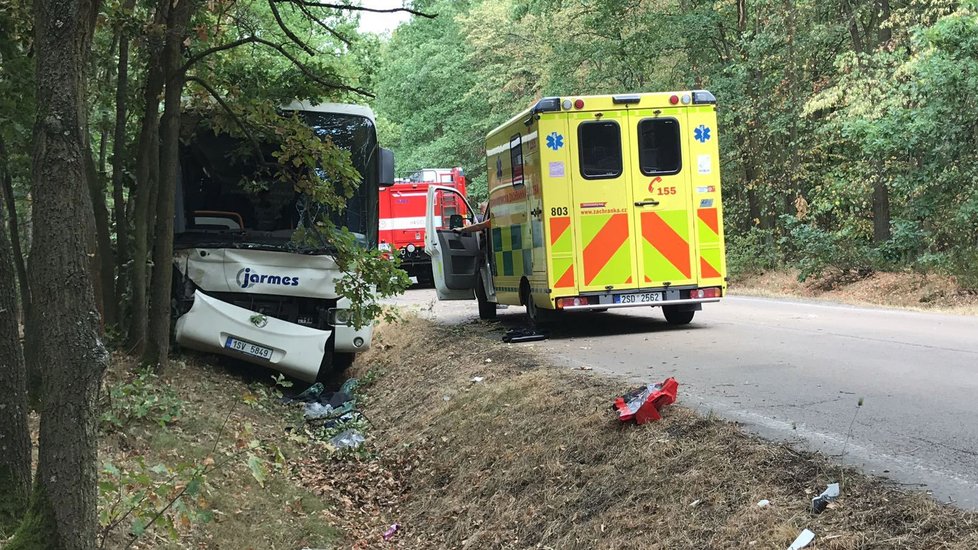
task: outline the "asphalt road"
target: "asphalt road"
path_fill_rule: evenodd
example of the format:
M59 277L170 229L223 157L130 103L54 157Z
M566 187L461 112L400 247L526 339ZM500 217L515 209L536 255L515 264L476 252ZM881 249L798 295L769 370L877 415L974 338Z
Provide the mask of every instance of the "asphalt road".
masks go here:
M951 501L964 508L978 509L978 318L848 306L837 304L734 296L718 304L707 304L688 327L670 327L656 308L637 308L568 317L568 323L552 328L550 340L526 344L547 353L555 363L573 368L591 367L596 375L604 373L624 376L635 381L658 381L673 375L680 383L680 402L704 413L714 412L768 438L788 441L826 454L907 487L931 492L936 500ZM436 302L433 289L411 290L397 301L421 309L441 322L455 323L478 318L475 301ZM523 307L512 307L498 311L500 321L506 326L526 326ZM853 422L860 398L864 402Z

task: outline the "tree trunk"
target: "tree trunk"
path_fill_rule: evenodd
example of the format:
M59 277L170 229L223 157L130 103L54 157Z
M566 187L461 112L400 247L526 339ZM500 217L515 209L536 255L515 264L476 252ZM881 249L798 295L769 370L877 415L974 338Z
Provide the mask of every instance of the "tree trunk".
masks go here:
M882 175L878 175L875 180L873 190L873 220L874 242L879 243L887 241L891 238L890 217L889 192Z
M31 443L27 420L28 407L27 374L21 347L17 307L16 280L12 248L8 239L4 216L0 209L0 409L3 413L3 419L0 423L0 532L10 532L19 522L29 502L31 483Z
M144 110L137 148L135 196L133 200L134 206L132 218L133 242L131 279L130 283L132 292L128 340L130 351L137 355L142 355L145 349L148 320L147 274L149 219L151 215L151 206L155 201L157 172L154 168L158 165L159 151L158 145L160 96L164 83L163 67L160 61L162 46L157 38L151 36L147 54L147 74L144 92ZM166 22L169 4L168 0L161 0L154 18L154 24L160 26Z
M104 179L97 169L90 146L86 146L85 163L94 218L95 232L93 267L93 278L95 298L103 318L104 324L111 325L118 325L117 304L114 296L115 280L114 274L115 262L112 248L109 224L109 214L105 198ZM88 132L84 132L84 138L88 143Z
M167 37L163 54L164 73L166 77L166 86L161 137L160 170L157 199L155 242L153 258L152 293L147 346L143 361L161 368L167 365L170 334L173 236L173 225L176 183L178 178L178 158L182 92L185 83L184 76L180 71L182 64L181 48L190 17L196 4L194 0L185 0L174 6L170 14Z
M85 250L87 235L92 234L92 208L86 180L85 156L91 153L84 147L84 79L98 8L98 0L34 0L34 45L36 68L36 117L33 135L32 181L34 234L29 265L34 311L31 322L36 322L43 346L36 352L44 370L37 474L29 508L21 525L7 549L39 548L89 550L94 548L97 519L97 429L96 398L109 357L99 337L99 322Z
M123 174L126 150L126 121L128 114L128 83L129 37L124 25L119 35L118 79L116 93L116 113L112 153L112 177L113 211L116 228L116 285L114 292L116 301L121 305L127 286L127 278L129 255L129 230L125 203ZM128 0L124 8L124 13L129 13L135 1ZM119 311L120 321L124 318L124 313Z
M2 184L10 232L11 256L16 270L20 293L22 318L25 329L25 345L24 352L27 369L28 388L31 407L39 406L41 386L41 372L36 368L39 363L33 359L35 352L39 347L35 329L36 324L30 322L33 310L28 277L21 245L21 239L15 201L13 193L12 179L10 175L8 161L3 141L0 139L0 178Z
M20 240L20 234L15 199L13 192L12 178L10 174L7 154L4 142L0 137L0 182L2 182L2 193L9 222L9 234L13 263L16 270L16 275L19 285L22 313L25 320L28 316L31 302L26 266Z

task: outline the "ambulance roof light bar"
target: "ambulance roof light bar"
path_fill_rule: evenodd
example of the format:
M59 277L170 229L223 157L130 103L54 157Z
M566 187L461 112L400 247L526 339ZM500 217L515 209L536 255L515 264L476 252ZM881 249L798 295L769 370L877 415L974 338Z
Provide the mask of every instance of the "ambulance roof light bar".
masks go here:
M716 104L717 101L715 97L711 92L704 90L697 90L692 92L692 104Z

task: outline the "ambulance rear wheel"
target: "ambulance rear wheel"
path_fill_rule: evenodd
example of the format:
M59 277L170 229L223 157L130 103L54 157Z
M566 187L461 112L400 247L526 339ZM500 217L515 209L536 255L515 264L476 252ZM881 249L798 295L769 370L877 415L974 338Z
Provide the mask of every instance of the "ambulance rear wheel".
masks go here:
M487 295L482 278L480 275L477 283L475 291L478 303L479 317L484 320L492 320L496 318L496 304L488 301Z
M540 324L546 324L554 321L557 312L553 310L539 308L533 300L528 288L527 286L523 292L522 299L526 308L528 317L530 318L531 323L535 325Z
M695 311L691 310L681 310L676 306L662 306L663 313L667 322L672 325L685 325L690 323L694 317Z

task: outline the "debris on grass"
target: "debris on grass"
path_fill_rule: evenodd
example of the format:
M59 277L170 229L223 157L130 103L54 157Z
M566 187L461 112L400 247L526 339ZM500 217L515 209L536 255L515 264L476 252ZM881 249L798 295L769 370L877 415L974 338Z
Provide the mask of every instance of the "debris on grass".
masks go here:
M399 524L394 523L383 533L383 540L387 541L391 540L400 528Z
M330 439L330 444L339 449L355 449L365 442L365 438L359 431L352 429L348 429L340 433Z
M652 420L661 420L660 412L662 408L675 402L679 383L671 377L658 384L648 384L633 390L623 396L616 398L612 408L618 412L620 422L628 422L633 420L640 425Z
M815 536L813 532L808 529L804 529L792 543L788 548L788 550L800 550L806 547L814 540Z
M304 409L303 416L308 420L315 420L325 418L331 416L333 409L329 404L324 405L315 401L314 403L306 403Z
M827 485L827 489L818 496L812 499L811 509L813 514L821 514L829 505L829 503L839 497L840 493L839 483L832 483Z

